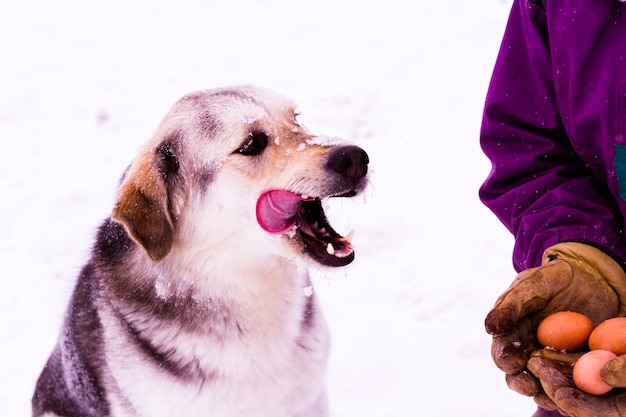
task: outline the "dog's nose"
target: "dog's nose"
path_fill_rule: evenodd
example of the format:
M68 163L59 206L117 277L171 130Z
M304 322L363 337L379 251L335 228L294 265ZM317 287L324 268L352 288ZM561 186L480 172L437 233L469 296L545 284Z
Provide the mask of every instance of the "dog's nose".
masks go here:
M344 146L333 149L329 154L326 164L326 167L332 171L352 180L357 181L362 178L367 174L368 168L369 158L366 152L360 147L350 145L352 146Z

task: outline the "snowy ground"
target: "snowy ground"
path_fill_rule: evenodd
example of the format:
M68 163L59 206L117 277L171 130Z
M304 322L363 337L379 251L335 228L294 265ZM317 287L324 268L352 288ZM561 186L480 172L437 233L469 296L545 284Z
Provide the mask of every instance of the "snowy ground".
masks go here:
M532 401L510 392L489 356L490 339L483 331L483 317L514 276L510 261L512 238L477 199L477 189L490 167L479 149L478 134L483 100L511 2L507 0L448 1L266 0L204 1L86 2L36 0L5 5L0 16L0 137L5 150L0 167L0 279L0 416L28 416L33 384L54 343L74 277L85 260L95 228L109 212L120 173L175 100L188 91L218 86L250 83L274 89L298 101L301 121L313 131L346 137L363 146L371 156L372 186L364 199L331 207L329 215L341 232L356 228L357 261L343 273L323 274L316 282L334 338L328 381L334 417L480 416L527 417L534 409Z

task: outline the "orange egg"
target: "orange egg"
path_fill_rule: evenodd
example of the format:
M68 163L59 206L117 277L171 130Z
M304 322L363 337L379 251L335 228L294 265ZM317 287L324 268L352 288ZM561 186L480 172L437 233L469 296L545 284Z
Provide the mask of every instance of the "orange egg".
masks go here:
M586 316L577 312L565 311L561 311L547 316L539 325L537 331L537 337L540 344L545 347L563 351L574 352L584 347L593 328L593 322Z
M614 353L607 350L593 350L586 353L578 359L573 368L573 380L576 387L587 393L595 395L601 395L610 391L613 387L605 383L600 376L600 371L607 362L617 357Z
M606 320L598 325L592 332L589 338L589 346L591 350L601 349L608 350L618 355L626 354L626 317L617 317Z

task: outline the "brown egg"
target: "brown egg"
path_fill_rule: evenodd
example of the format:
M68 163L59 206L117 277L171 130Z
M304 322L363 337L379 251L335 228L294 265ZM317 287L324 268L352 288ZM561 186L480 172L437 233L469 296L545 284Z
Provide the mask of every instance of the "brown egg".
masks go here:
M561 311L547 316L539 325L537 331L537 337L540 344L545 347L561 351L573 352L579 350L584 347L593 328L593 322L586 316L577 312L565 311Z
M573 380L577 388L587 393L595 395L601 395L610 391L613 387L605 383L600 376L600 371L607 362L617 357L614 353L607 350L593 350L586 353L578 359L573 368Z
M626 317L617 317L606 320L598 325L592 332L589 338L589 346L591 350L603 349L608 350L618 355L626 354Z

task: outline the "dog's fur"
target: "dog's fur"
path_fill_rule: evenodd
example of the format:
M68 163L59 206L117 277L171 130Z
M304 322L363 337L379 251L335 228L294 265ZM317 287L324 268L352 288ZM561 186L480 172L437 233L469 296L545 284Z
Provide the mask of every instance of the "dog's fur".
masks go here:
M264 190L283 189L302 196L315 197L350 196L362 191L367 180L367 155L359 148L313 136L297 123L292 103L268 91L249 86L193 93L179 100L124 174L112 215L100 226L89 262L80 273L58 342L38 380L33 399L33 416L101 417L246 416L327 416L323 373L329 350L328 332L306 274L308 264L320 263L338 267L352 260L316 254L304 241L297 225L285 233L269 233L259 226L255 217L255 203Z

